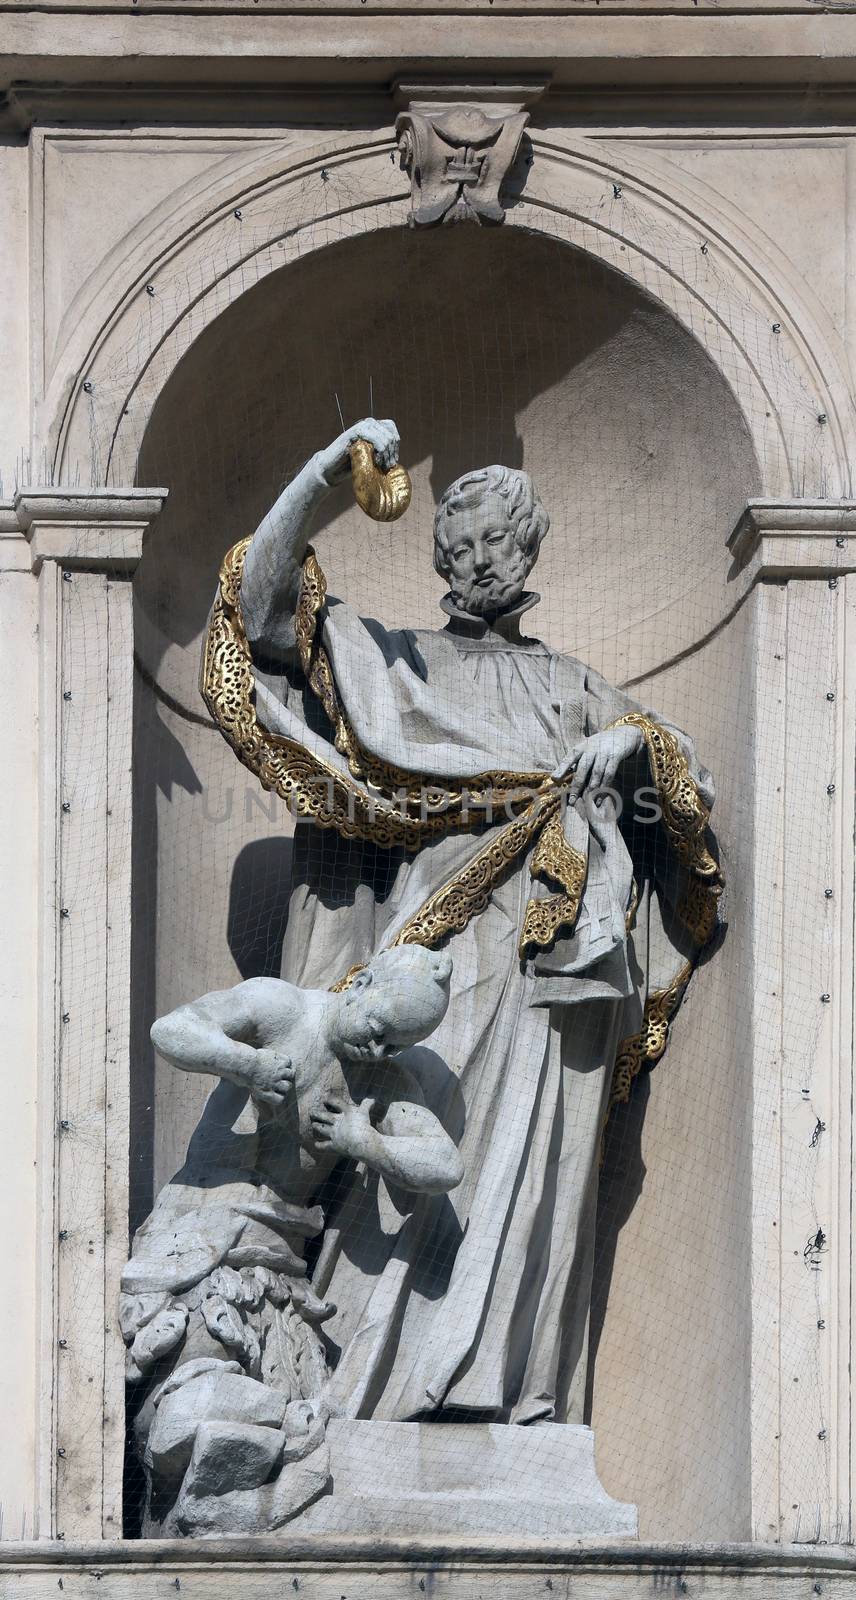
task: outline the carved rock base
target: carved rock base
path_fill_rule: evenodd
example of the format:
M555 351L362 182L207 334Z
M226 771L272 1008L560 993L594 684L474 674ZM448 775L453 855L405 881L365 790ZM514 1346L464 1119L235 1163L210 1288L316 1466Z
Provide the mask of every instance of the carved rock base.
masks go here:
M381 1530L385 1536L476 1535L636 1538L637 1508L611 1499L599 1482L595 1466L593 1431L585 1426L546 1424L530 1426L335 1420L328 1425L327 1438L331 1454L332 1491L318 1499L298 1518L300 1535L312 1532L347 1534Z

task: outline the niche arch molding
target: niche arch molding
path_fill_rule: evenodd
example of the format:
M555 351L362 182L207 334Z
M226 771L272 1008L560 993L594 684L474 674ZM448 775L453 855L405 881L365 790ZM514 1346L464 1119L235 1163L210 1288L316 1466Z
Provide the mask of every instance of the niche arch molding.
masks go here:
M189 346L236 296L285 264L342 239L408 224L410 191L398 166L393 131L342 135L306 149L279 142L242 153L162 203L109 253L79 291L66 318L67 334L34 417L34 455L47 457L53 480L120 486L134 482L139 449L158 396ZM705 349L736 395L756 452L764 495L841 497L850 493L850 462L856 445L843 350L823 310L765 237L702 183L687 184L663 158L633 155L599 142L533 130L525 182L508 206L505 225L568 242L611 266L667 309Z

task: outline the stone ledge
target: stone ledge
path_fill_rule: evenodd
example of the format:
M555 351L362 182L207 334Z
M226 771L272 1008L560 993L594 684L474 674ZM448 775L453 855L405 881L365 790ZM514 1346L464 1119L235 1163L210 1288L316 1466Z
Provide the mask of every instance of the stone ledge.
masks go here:
M163 1600L173 1592L197 1600L267 1600L276 1595L302 1592L310 1600L390 1600L425 1594L440 1600L544 1600L545 1593L566 1597L584 1593L589 1600L649 1600L651 1595L704 1596L704 1600L811 1600L818 1592L829 1600L856 1597L856 1555L852 1548L824 1546L642 1544L460 1538L425 1539L293 1534L273 1538L97 1543L76 1545L54 1542L0 1545L0 1600L41 1600L62 1590L76 1600Z
M760 578L821 577L856 570L856 501L849 499L750 499L727 541L733 559L732 578L741 573L745 585Z
M97 489L74 490L57 487L34 487L17 492L13 503L19 529L28 542L32 569L38 571L44 561L56 561L71 569L132 574L140 559L145 533L160 511L168 493L164 488Z
M606 7L595 0L557 0L553 6L516 0L501 5L485 0L392 0L381 8L352 0L258 0L224 0L216 9L218 27L209 27L210 0L152 0L134 7L125 0L46 0L37 8L21 0L5 0L0 88L39 77L45 84L112 81L132 85L142 77L158 80L157 63L168 62L170 80L223 79L238 60L242 77L268 84L281 78L284 61L295 79L364 82L392 78L408 59L420 68L489 72L512 60L517 71L550 70L558 86L644 84L696 86L711 84L792 85L805 101L806 85L852 84L856 17L842 5L822 7L813 0L730 0L728 7L688 0L663 0L655 7L643 0ZM454 17L454 26L441 32L437 21Z
M218 127L249 136L261 129L283 134L295 121L327 129L387 127L393 121L396 93L381 62L371 80L340 76L337 62L323 63L333 82L308 80L219 81L215 76L183 76L163 83L151 78L111 82L112 63L105 61L103 80L62 82L12 81L0 96L0 132L27 133L37 124L60 125L60 137L71 138L98 128L104 138L124 135L125 124L142 123L168 141L177 129ZM608 129L612 138L635 140L643 127L647 136L673 137L676 129L711 123L732 133L791 123L825 137L829 128L856 123L856 85L814 83L808 99L802 79L793 85L749 84L749 69L739 82L714 82L696 87L660 82L619 85L575 83L552 85L530 112L532 128L560 126L592 134Z

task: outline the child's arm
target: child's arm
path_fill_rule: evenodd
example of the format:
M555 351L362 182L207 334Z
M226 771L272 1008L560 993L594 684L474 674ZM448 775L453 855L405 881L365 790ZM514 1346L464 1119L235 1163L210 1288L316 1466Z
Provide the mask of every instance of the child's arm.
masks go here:
M212 992L191 1003L179 1007L154 1023L150 1035L157 1051L180 1071L210 1073L249 1090L255 1099L276 1108L282 1105L293 1081L293 1066L288 1057L270 1048L256 1048L260 1004L268 1022L274 1009L286 1026L294 1007L290 986L273 979L251 979L228 990Z
M444 1193L457 1186L463 1177L463 1165L458 1150L434 1114L424 1106L414 1102L400 1100L390 1103L377 1126L371 1120L376 1103L372 1098L358 1102L330 1098L325 1100L323 1110L310 1116L315 1142L319 1147L362 1161L392 1183L408 1189L430 1193Z

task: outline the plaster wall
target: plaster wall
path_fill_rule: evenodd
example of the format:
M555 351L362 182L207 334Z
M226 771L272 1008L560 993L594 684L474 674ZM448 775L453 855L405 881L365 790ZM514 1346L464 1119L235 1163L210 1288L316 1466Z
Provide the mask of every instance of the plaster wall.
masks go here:
M842 338L848 337L848 288L845 262L853 234L852 187L853 139L845 131L807 133L803 130L783 129L776 135L732 133L727 137L687 130L677 134L670 130L644 136L641 130L627 135L627 143L640 153L652 149L679 169L749 211L756 226L771 240L775 251L786 256L814 294Z

